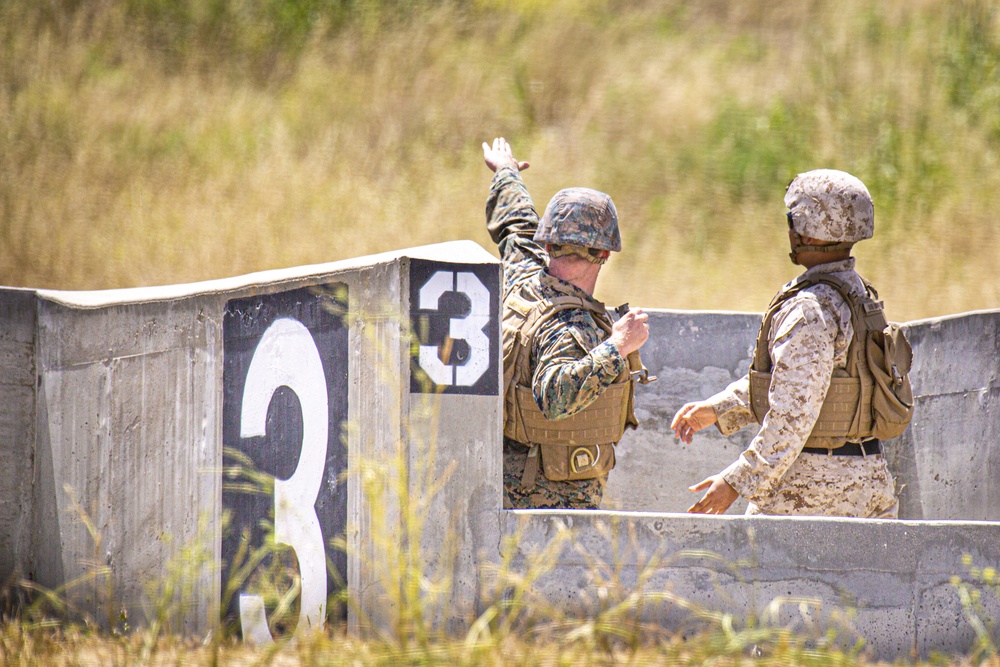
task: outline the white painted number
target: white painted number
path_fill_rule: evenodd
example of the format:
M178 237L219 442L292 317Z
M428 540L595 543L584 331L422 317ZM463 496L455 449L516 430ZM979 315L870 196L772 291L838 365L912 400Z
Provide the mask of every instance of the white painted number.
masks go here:
M296 552L301 578L300 608L296 635L324 624L327 596L326 557L321 528L314 507L321 485L328 444L328 393L321 358L312 336L304 325L294 319L282 318L275 321L266 331L256 349L250 364L244 389L241 418L241 438L265 436L267 410L274 392L285 385L298 396L302 410L303 434L298 465L289 480L275 480L274 498L275 516L275 542L289 546ZM258 643L271 641L262 598L256 595L241 595L239 601L242 632L245 640Z
M447 365L440 359L439 346L431 345L421 345L419 351L419 364L436 385L472 386L487 371L490 361L489 338L482 330L489 324L490 292L472 272L456 272L440 270L433 274L419 291L419 308L423 310L437 310L440 297L447 292L457 292L465 294L470 302L470 311L464 318L451 318L449 324L449 337L454 340L463 340L469 345L469 359L462 365Z

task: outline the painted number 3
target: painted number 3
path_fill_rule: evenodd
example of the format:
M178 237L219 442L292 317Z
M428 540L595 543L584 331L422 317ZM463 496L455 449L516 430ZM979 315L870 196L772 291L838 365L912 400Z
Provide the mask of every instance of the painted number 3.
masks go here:
M241 438L265 436L267 410L274 392L282 385L292 390L300 401L303 423L301 451L296 469L288 480L276 479L274 489L274 541L294 548L299 565L301 580L300 608L296 634L305 633L309 628L321 626L325 620L327 588L325 550L321 528L314 506L321 486L328 445L328 396L322 361L312 336L306 327L292 318L277 319L266 331L252 357L245 383L241 414ZM265 643L273 641L268 627L263 599L258 595L244 595L239 598L240 620L244 639L254 643Z
M447 292L465 293L470 303L470 311L463 318L451 318L449 324L449 335L451 339L465 341L469 347L469 357L463 365L445 364L440 357L438 345L420 345L418 363L436 385L472 386L486 372L490 364L489 339L483 329L489 322L489 291L473 273L441 270L434 273L419 291L419 308L423 310L437 310L440 297Z

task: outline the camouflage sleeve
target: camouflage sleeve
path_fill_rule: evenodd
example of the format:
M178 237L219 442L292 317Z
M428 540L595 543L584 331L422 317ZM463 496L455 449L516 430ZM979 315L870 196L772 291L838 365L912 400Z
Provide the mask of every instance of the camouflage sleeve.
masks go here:
M773 363L771 387L769 393L770 408L758 433L742 455L721 474L744 498L753 502L767 498L773 491L801 451L813 428L828 390L834 366L834 343L838 329L836 313L822 307L812 295L804 293L789 300L777 313L773 322L770 345Z
M716 426L723 435L727 436L756 421L750 408L749 389L749 376L746 375L732 383L723 390L708 399L714 410L717 418Z
M543 247L532 239L539 223L539 218L518 170L510 166L504 166L497 170L493 179L486 207L487 229L492 239L498 246L502 261L504 274L504 294L508 294L512 287L545 266L547 262L547 256Z
M602 333L587 312L579 310L565 310L545 324L536 335L537 359L532 384L534 399L547 419L557 419L569 416L587 407L609 386L628 365L613 342L601 342Z

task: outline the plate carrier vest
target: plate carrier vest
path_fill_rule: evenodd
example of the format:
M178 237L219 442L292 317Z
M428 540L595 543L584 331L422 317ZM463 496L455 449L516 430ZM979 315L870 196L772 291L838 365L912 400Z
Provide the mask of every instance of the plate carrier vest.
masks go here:
M846 282L831 275L818 275L804 278L776 295L765 313L757 339L753 361L750 371L750 406L755 419L761 424L768 411L772 363L768 347L772 319L783 303L804 289L819 283L829 285L845 299L851 311L854 334L848 349L846 369L834 369L829 388L816 423L805 446L835 449L849 442L859 442L870 438L889 439L898 436L904 431L912 416L913 400L908 374L912 361L912 351L899 326L887 324L878 295L872 285L862 278L866 291L864 295L854 294Z
M529 446L529 454L521 484L526 489L533 486L541 457L541 465L546 478L552 481L593 479L609 472L615 465L614 445L619 442L626 428L635 428L638 424L634 411L634 376L644 383L654 380L643 367L637 351L629 355L627 368L587 407L569 416L553 420L546 418L534 400L530 359L534 336L542 325L560 311L574 308L589 311L600 328L610 336L613 321L602 303L570 295L543 300L528 283L505 298L502 323L505 412L504 436Z

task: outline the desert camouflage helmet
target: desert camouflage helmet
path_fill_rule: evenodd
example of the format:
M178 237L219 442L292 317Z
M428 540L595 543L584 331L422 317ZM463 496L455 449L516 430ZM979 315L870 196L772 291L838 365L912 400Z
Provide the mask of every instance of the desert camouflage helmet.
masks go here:
M784 199L795 233L826 242L851 243L871 238L874 231L874 211L872 199L865 185L857 178L843 171L824 169L818 169L799 174L788 186Z
M621 240L616 209L609 195L598 191L586 188L569 188L561 190L555 194L548 204L534 238L537 242L564 245L571 245L602 250L621 251Z

